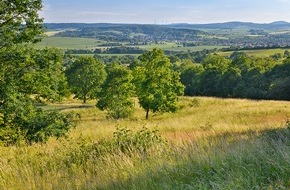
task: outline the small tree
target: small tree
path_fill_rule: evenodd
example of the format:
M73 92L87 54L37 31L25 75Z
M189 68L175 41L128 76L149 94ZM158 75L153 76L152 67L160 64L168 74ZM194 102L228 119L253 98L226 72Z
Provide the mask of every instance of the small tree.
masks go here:
M102 85L102 89L100 93L100 98L97 104L97 107L103 110L108 110L108 115L116 119L128 117L132 114L133 110L133 103L131 99L133 92L134 87L131 81L133 77L130 70L124 66L120 66L118 63L114 63L107 66L107 71L108 75L106 80L104 84Z
M284 56L283 54L284 58L288 58L290 56L290 52L287 50L284 51Z
M141 56L141 60L142 66L137 66L134 72L134 79L136 86L136 90L139 101L141 107L145 109L146 113L146 120L149 116L149 111L158 112L174 112L178 109L176 104L178 95L182 95L184 90L184 86L180 83L180 77L179 73L174 71L171 64L169 59L165 56L163 51L160 49L154 49L146 53Z
M100 91L100 87L103 83L105 81L106 75L105 68L104 64L92 57L91 57L82 56L78 57L66 71L66 75L68 80L69 87L71 88L73 93L74 93L76 98L82 98L84 104L85 102L86 104L87 98L92 98L90 99L96 98L96 94Z

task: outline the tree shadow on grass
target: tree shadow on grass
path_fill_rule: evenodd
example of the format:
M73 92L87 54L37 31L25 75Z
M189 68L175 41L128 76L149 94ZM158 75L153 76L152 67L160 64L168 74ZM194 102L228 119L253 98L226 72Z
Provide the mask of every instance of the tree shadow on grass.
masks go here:
M49 110L54 109L61 111L67 110L78 109L83 109L92 108L96 107L94 105L84 104L69 105L57 104L58 105L53 105L41 107L45 110Z

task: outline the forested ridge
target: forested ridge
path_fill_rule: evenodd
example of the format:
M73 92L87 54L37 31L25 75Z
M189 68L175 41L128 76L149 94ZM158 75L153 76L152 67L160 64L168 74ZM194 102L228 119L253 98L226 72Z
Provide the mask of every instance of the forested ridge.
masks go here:
M159 25L144 25L130 24L132 25L126 24L117 24L113 25L85 25L85 27L80 28L76 30L69 30L61 32L54 36L73 37L79 37L96 38L100 40L108 41L113 42L130 42L135 43L139 42L139 43L143 42L144 43L152 41L162 41L166 40L170 41L177 40L187 40L185 39L192 40L197 39L199 35L205 34L206 33L198 30L190 29L181 29L169 28L165 26Z

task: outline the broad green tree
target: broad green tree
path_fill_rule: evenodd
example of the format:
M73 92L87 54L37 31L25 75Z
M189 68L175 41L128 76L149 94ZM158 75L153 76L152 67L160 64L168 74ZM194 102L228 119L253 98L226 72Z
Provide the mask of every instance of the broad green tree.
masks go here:
M0 5L0 98L0 144L10 145L23 141L28 143L42 141L46 141L48 137L53 136L59 137L65 135L71 126L70 117L55 111L44 111L34 105L35 97L39 100L59 100L65 93L65 87L66 83L62 65L62 55L60 51L48 48L41 50L36 50L30 47L30 44L39 40L39 36L42 31L42 20L38 14L42 6L41 0L1 0Z
M34 104L35 100L48 101L56 101L60 100L62 96L66 94L66 82L62 65L62 53L58 50L49 48L41 50L37 50L23 46L16 46L15 48L11 48L3 53L0 54L0 59L3 67L1 67L0 106L0 140L4 141L4 144L14 144L18 142L22 139L28 142L35 141L45 141L50 136L55 136L56 133L63 134L68 131L70 123L69 119L64 115L54 111L52 112L48 111L44 112ZM56 126L53 128L50 126Z
M80 56L72 63L66 71L66 74L69 86L74 94L76 98L81 98L85 104L88 98L92 99L96 98L97 93L100 91L100 87L103 83L105 81L106 77L105 65L99 61L92 57Z
M108 75L106 80L102 87L99 100L97 104L97 107L103 110L107 110L109 116L116 119L129 117L133 112L133 105L132 96L134 91L134 86L132 82L133 77L128 67L122 66L117 63L113 63L107 66L107 71Z
M215 96L221 96L222 85L221 80L224 74L227 70L230 63L230 60L218 55L209 55L202 63L202 65L204 69L204 72L200 75L201 91L202 95Z
M41 50L37 50L24 46L16 46L12 48L0 54L0 59L2 62L2 66L0 70L0 81L1 85L0 89L4 88L8 86L14 86L13 88L18 92L29 95L31 94L35 95L39 99L44 99L52 101L56 101L61 99L61 97L67 94L66 87L66 79L64 74L64 70L62 65L63 59L63 54L60 50L53 48L46 48ZM3 89L0 94L7 93Z
M182 84L185 86L184 95L190 96L199 95L201 95L200 94L199 90L201 85L199 81L200 81L200 76L203 72L203 68L201 64L198 64L194 63L190 60L184 60L184 62L180 65L179 69L181 73L181 76L180 74Z
M269 89L269 98L273 99L290 100L290 58L288 58L284 60L282 64L278 64L266 73L266 77L271 80L270 81L268 85Z
M42 23L43 19L39 17L38 12L42 7L42 0L1 0L0 5L0 49L7 48L16 44L20 44L24 42L34 42L38 40L37 35L42 32Z
M178 96L183 94L184 88L180 81L180 74L172 69L172 66L169 59L165 56L164 52L160 49L154 49L146 53L141 56L141 61L142 65L135 68L134 73L134 80L136 87L136 92L141 106L146 112L146 120L149 116L149 111L156 112L175 112L177 109L177 104Z

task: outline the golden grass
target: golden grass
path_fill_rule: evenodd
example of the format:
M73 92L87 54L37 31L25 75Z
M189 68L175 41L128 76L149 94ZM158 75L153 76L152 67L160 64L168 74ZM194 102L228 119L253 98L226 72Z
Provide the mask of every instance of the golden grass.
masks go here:
M270 129L285 129L285 122L290 116L290 102L282 101L261 101L238 99L228 99L197 97L181 97L179 104L180 110L176 113L150 113L149 120L145 120L145 112L136 104L134 116L130 119L118 120L106 119L106 113L94 107L95 102L91 101L84 106L79 100L67 100L59 104L48 105L46 109L58 108L64 111L72 110L80 115L80 120L75 128L71 130L67 138L58 139L52 138L45 144L35 144L30 146L16 147L0 147L0 187L7 189L108 189L122 189L142 187L146 189L166 188L169 183L197 179L211 180L208 172L214 166L223 177L224 163L228 167L227 171L231 172L232 179L224 179L232 183L227 187L235 187L236 181L243 177L245 183L249 181L249 185L256 184L245 176L239 176L231 168L250 159L258 166L260 157L255 158L255 156L269 156L268 151L269 146L263 141L253 139L249 132L256 134L262 133ZM141 129L144 125L150 128L158 128L162 136L168 140L172 150L154 150L148 153L146 162L138 155L130 156L123 154L110 154L99 157L92 156L93 150L87 149L93 144L103 139L110 140L117 125L129 128L133 130ZM273 164L280 164L278 168L285 167L282 171L287 172L287 167L285 163L289 162L289 147L280 145L278 140L274 145L274 150L281 148L278 162ZM242 169L249 166L240 164L240 175L247 173ZM163 182L164 178L158 172L164 173L167 178L171 176L173 178ZM197 177L199 169L202 177ZM267 161L272 162L269 157L264 159ZM262 150L259 154L254 155L258 150ZM195 183L187 185L195 187ZM183 185L176 188L183 189ZM189 178L185 175L194 175ZM249 187L245 184L240 187ZM264 170L260 170L261 176ZM221 180L221 184L227 184ZM173 187L168 185L168 189Z
M179 142L191 140L206 136L213 136L224 133L235 133L238 135L246 131L262 131L276 128L283 127L287 119L290 118L290 102L284 101L273 101L259 100L261 101L242 99L227 99L204 97L181 97L179 103L180 110L176 113L150 113L149 120L145 120L145 111L138 105L136 100L135 112L132 118L121 120L106 119L106 112L98 110L95 106L95 101L90 101L86 104L82 104L80 100L66 100L59 104L48 105L49 109L54 108L62 109L64 111L76 111L80 116L80 120L77 125L69 134L68 139L77 139L82 138L94 141L111 138L113 133L118 125L135 130L139 129L144 126L151 128L157 128L164 137L174 142ZM52 139L47 144L48 147L58 142Z
M259 131L274 128L282 127L290 116L290 102L284 101L276 101L237 99L227 99L203 97L181 97L179 104L180 110L176 113L150 113L149 120L145 120L145 111L136 104L134 116L130 119L118 120L106 119L106 113L94 107L95 102L91 101L85 106L75 100L73 105L67 102L60 105L56 105L56 109L59 106L66 107L70 110L74 107L88 106L88 108L74 108L75 111L80 114L81 118L76 128L72 130L69 136L72 138L77 138L80 136L89 137L96 140L110 137L116 126L119 125L133 129L139 129L144 125L150 128L155 127L159 129L161 134L173 140L184 140L194 138L205 135L213 135L225 132L239 133L250 130Z

